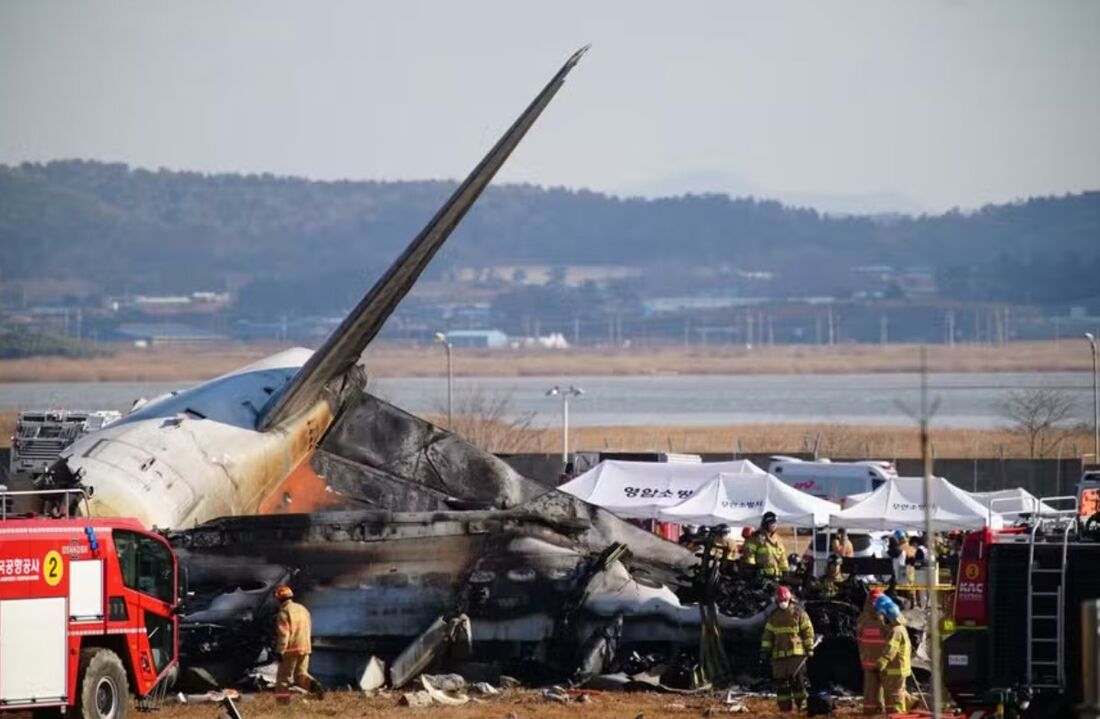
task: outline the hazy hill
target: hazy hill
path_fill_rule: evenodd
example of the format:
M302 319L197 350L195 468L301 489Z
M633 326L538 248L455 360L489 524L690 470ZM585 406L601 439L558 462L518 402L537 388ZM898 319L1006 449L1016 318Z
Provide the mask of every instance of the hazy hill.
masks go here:
M514 185L489 188L430 270L435 276L455 267L510 263L561 264L629 264L658 269L718 264L780 273L784 289L797 294L850 288L852 265L933 266L942 291L959 297L1064 302L1097 295L1100 275L1100 192L1036 199L963 213L911 218L828 217L775 202L707 195L648 200L618 198L585 191ZM355 298L431 215L453 186L450 182L318 182L267 175L220 175L131 169L119 164L68 161L0 168L0 277L81 277L99 284L106 293L124 290L158 292L230 288L292 297L302 310L340 307Z

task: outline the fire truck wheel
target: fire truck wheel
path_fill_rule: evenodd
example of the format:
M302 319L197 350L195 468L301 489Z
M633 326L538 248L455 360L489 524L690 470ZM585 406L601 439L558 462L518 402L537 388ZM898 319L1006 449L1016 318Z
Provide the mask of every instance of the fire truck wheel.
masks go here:
M79 716L83 719L126 719L129 701L129 691L126 671L120 659L113 651L103 648L89 648L82 650L80 666L80 691Z

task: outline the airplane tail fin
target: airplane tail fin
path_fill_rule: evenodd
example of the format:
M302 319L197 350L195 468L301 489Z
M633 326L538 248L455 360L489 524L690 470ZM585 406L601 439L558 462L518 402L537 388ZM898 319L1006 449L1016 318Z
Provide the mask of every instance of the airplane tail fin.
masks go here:
M314 404L327 386L357 363L361 355L434 256L563 84L567 75L587 50L586 46L573 54L393 264L386 271L327 340L311 357L281 392L274 395L261 414L258 427L265 430L295 416Z

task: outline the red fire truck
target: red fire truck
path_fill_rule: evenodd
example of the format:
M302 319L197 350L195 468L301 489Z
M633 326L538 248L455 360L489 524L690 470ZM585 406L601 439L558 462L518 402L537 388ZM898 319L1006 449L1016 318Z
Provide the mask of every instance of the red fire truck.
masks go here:
M13 516L6 512L7 501L0 501L0 626L0 710L34 710L37 715L59 714L73 708L85 719L122 719L127 715L131 693L144 698L163 696L177 661L177 559L166 541L131 519L68 516L72 490L48 490L38 495L60 495L58 518L43 516Z
M1075 509L1042 514L1025 526L997 531L986 529L966 535L961 548L954 618L955 630L943 643L945 685L957 703L967 709L1000 711L1002 716L1073 717L1072 707L1082 700L1080 609L1082 602L1100 598L1100 529L1094 520L1079 518ZM1041 501L1076 500L1072 497Z

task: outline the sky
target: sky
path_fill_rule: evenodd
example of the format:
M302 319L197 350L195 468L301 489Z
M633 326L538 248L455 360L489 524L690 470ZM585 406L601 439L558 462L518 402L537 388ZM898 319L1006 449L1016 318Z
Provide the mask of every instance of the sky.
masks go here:
M590 42L593 47L497 180L651 196L709 191L774 198L833 211L939 211L1100 188L1100 6L1095 0L990 0L689 2L555 0L552 4L499 0L358 2L190 0L174 2L0 1L0 163L81 158L204 172L265 172L321 179L462 178L573 50Z

